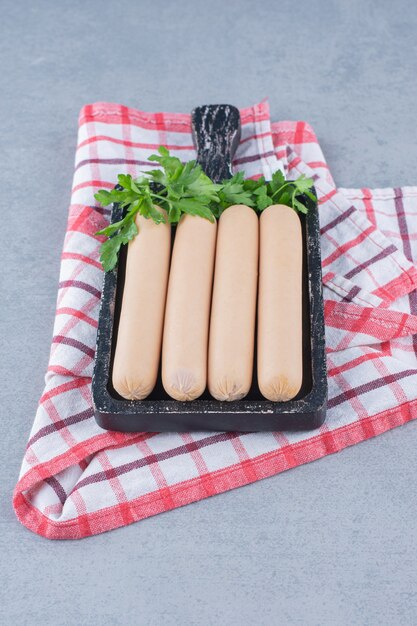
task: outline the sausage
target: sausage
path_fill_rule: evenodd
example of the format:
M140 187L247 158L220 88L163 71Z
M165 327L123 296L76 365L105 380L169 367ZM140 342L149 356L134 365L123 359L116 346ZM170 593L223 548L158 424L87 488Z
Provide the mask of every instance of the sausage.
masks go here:
M152 220L136 215L136 223L139 233L128 245L125 280L112 376L113 388L125 399L143 399L150 394L156 383L160 358L161 344L171 248L171 226L168 222L157 224ZM166 218L166 212L160 209Z
M259 220L254 210L245 205L235 205L226 209L219 218L217 241L209 342L208 381L209 392L215 399L228 401L242 399L249 391L252 381L254 353L256 307L258 272L258 256Z
M302 271L303 245L300 219L294 209L283 205L272 205L263 211L260 220L260 250L257 355L257 371L259 388L264 397L273 401L287 401L295 397L301 388L303 363L302 354Z
M177 226L172 256L165 315L162 354L162 380L165 391L174 399L183 401L196 399L205 391L207 380L207 357L209 321L213 276L217 224L201 217L183 214Z

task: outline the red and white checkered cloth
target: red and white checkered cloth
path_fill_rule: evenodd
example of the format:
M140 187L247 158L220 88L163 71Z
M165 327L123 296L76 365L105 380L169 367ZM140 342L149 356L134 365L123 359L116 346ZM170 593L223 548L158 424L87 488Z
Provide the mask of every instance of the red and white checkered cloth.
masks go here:
M189 115L144 112L114 104L101 103L85 106L80 113L74 182L61 268L55 326L46 381L14 495L14 507L19 520L29 529L50 539L75 539L103 532L144 518L264 478L360 442L417 417L417 187L377 189L336 189L311 126L303 122L270 123L268 104L264 103L241 111L242 137L233 166L251 176L263 174L268 178L281 165L291 178L303 173L314 177L320 203L329 385L329 403L326 424L317 431L262 433L124 434L102 431L94 421L91 397L91 380L102 277L99 255L100 239L93 234L107 223L110 211L95 206L94 193L99 188L112 188L119 171L136 175L153 166L146 159L161 143L184 161L194 157Z

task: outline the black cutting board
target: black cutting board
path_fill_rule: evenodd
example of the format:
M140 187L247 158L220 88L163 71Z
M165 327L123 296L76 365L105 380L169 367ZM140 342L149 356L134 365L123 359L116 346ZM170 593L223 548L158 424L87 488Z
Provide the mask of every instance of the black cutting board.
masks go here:
M303 383L300 391L294 399L286 402L271 402L261 395L257 386L255 353L254 376L250 393L243 399L225 403L213 399L207 391L198 399L190 402L181 402L171 399L163 389L160 373L154 391L145 400L127 400L119 396L112 387L112 367L123 291L127 246L122 247L117 268L104 274L92 387L95 416L97 422L103 429L127 432L152 431L245 431L305 430L318 428L325 421L327 398L327 381L320 245L320 232L317 205L304 196L308 211L306 215L299 214L302 228L304 245L303 262ZM195 108L192 114L193 128L197 151L197 157L205 172L216 182L231 176L231 162L240 138L240 118L238 109L229 105L207 105ZM120 220L123 213L118 205L113 205L112 222Z

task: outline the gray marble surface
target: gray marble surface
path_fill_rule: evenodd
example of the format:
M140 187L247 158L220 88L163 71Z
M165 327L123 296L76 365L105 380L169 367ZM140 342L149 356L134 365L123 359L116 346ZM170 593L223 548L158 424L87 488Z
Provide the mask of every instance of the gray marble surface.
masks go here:
M2 154L3 221L0 231L3 272L1 276L1 385L0 623L7 624L54 626L97 625L298 625L302 626L379 625L412 626L417 620L416 516L417 424L413 423L335 455L280 475L107 534L77 542L50 542L34 535L18 524L11 507L11 495L43 383L53 323L60 254L65 230L72 175L78 110L84 103L98 100L117 101L147 110L189 111L194 105L223 101L243 107L269 95L273 119L307 119L317 132L337 183L342 186L376 186L417 184L417 7L413 1L347 2L201 1L168 3L160 0L107 2L74 0L70 3L1 0L0 55L2 85L0 103Z

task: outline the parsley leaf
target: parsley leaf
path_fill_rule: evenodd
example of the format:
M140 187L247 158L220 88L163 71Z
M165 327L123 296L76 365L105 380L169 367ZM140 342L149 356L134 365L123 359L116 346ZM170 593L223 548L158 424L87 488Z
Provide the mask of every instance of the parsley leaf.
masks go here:
M101 245L100 252L100 260L102 264L105 271L109 271L113 269L117 264L119 251L122 244L122 242L119 237L115 236L108 239Z
M129 219L120 229L118 233L111 235L102 245L100 251L100 259L104 269L107 271L111 270L116 266L121 245L125 244L136 236L138 232L137 226L133 220Z
M268 194L272 197L280 190L285 183L286 182L285 178L283 174L280 170L277 170L272 176L272 180L268 183L267 188L268 186Z
M302 173L295 181L287 181L281 171L278 171L273 174L272 179L267 185L267 194L272 201L271 203L282 204L289 206L302 213L306 214L308 210L304 203L300 199L303 195L315 202L317 201L316 195L312 190L313 184L313 180L308 178ZM264 209L258 205L259 211Z
M254 194L256 198L256 206L259 211L263 210L274 203L273 199L268 195L268 189L266 185L262 185L254 190Z
M253 208L256 206L250 189L245 188L244 172L237 172L232 178L224 180L222 184L218 186L219 208L220 209L219 213L231 205L242 204L247 205Z

